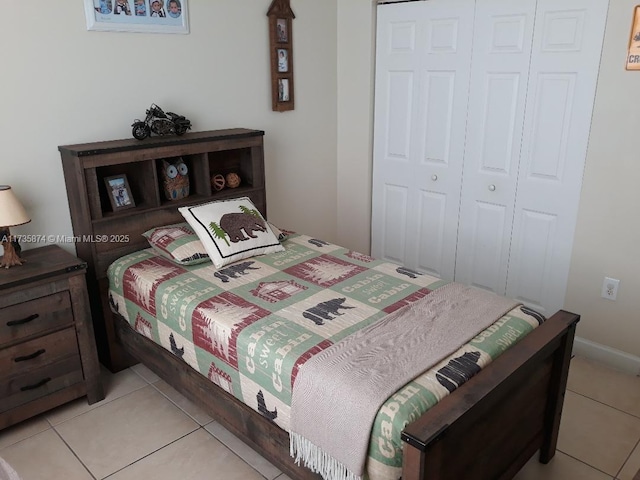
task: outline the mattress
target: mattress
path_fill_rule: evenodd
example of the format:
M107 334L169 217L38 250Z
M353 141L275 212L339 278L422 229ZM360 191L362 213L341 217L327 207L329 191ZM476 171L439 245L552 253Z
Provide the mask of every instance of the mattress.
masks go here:
M449 282L398 265L376 259L309 236L293 234L283 244L285 251L243 260L219 269L209 262L191 266L180 266L148 249L119 258L108 269L110 307L128 321L135 330L179 357L197 371L283 429L288 432L292 386L299 369L309 358L357 330L396 310L425 296ZM401 476L402 452L401 430L538 326L542 318L518 306L480 333L459 350L401 388L380 408L372 429L367 465L367 475L372 480L395 480ZM357 409L358 399L353 397L353 407Z

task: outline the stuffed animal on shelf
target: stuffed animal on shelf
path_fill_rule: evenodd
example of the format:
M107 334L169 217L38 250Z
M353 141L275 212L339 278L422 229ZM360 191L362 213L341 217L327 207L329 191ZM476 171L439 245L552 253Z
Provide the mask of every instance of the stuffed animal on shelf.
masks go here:
M190 190L190 183L188 173L188 169L182 158L180 157L172 162L162 160L162 167L161 171L163 180L163 188L165 196L167 200L177 200L189 196Z
M230 188L235 188L239 186L241 182L241 180L238 174L234 173L228 173L226 176L226 185Z
M215 189L213 190L219 191L223 189L225 187L226 183L225 177L221 174L217 174L211 177L211 186Z

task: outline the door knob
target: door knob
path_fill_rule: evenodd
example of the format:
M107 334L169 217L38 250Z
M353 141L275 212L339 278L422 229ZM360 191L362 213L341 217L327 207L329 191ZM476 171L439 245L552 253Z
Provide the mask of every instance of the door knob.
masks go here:
M438 180L438 176L435 174L431 176L432 181L436 181Z
M492 192L496 190L496 186L492 184L488 186L489 191L493 191Z

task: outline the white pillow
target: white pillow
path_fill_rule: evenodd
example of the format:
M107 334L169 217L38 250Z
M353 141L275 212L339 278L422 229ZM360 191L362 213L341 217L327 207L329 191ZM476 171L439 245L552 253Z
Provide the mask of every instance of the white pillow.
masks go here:
M258 255L282 251L284 249L268 224L248 197L212 202L195 206L182 207L178 209L200 239L215 266L219 268L236 261Z

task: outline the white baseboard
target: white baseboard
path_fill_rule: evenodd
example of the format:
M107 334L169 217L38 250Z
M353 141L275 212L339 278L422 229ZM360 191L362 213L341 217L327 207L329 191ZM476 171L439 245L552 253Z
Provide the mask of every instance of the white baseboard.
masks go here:
M574 341L573 354L585 357L596 361L617 370L633 375L640 375L640 357L600 344L581 338L576 336Z

